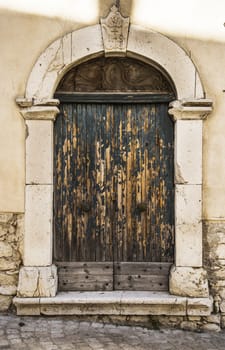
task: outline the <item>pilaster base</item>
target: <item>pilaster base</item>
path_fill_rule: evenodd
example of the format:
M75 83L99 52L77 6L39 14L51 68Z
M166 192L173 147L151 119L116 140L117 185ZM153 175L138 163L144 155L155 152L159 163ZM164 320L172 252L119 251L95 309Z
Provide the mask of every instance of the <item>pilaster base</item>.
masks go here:
M53 297L56 295L58 282L57 275L57 269L55 265L40 267L34 266L36 267L21 267L19 274L19 280L17 292L17 296L22 297Z
M205 297L209 297L209 291L208 284L207 275L206 271L202 268L190 267L180 267L172 266L170 273L169 282L169 288L170 294L181 296L190 297L199 297L197 298Z

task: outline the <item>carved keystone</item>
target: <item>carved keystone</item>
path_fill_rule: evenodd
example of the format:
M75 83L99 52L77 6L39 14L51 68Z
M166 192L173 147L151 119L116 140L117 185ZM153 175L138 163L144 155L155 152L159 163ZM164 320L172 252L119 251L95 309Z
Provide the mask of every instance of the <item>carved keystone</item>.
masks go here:
M113 5L107 17L100 19L104 48L105 52L105 56L113 56L117 55L125 56L126 51L127 47L128 34L129 24L129 19L122 16L117 6Z

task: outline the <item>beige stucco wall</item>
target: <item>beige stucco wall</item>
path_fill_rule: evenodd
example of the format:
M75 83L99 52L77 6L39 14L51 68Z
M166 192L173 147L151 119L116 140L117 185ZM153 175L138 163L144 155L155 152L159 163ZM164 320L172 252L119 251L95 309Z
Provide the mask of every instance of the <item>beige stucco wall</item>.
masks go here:
M34 63L47 46L57 38L66 33L98 22L99 16L105 16L113 0L102 1L92 0L93 11L85 11L79 6L70 18L68 10L66 14L55 11L52 18L51 12L45 13L43 8L35 14L28 8L28 13L15 6L8 10L1 8L1 2L7 3L7 1L0 1L0 40L1 44L0 71L1 80L0 87L0 119L1 123L0 132L0 212L24 212L24 197L25 151L24 147L25 139L24 123L14 99L24 94L27 79ZM204 219L225 219L225 183L224 179L225 165L225 159L224 155L225 141L224 133L225 127L225 94L221 91L225 89L224 77L225 57L225 28L224 32L224 41L219 37L206 36L198 35L197 31L193 38L183 30L176 32L170 24L161 23L162 17L159 12L159 19L152 24L150 15L149 23L143 15L143 21L136 15L137 6L142 0L131 1L121 0L121 10L124 15L130 15L131 22L160 31L171 38L184 48L193 60L199 71L207 97L213 98L214 104L214 112L204 124L204 163L203 170L204 192L203 204L204 208ZM177 9L177 16L186 16L181 9ZM213 6L213 1L205 1L207 7ZM149 6L154 5L154 1L148 0ZM193 32L193 24L189 23ZM81 4L80 0L76 0L77 3ZM45 7L48 8L48 0Z

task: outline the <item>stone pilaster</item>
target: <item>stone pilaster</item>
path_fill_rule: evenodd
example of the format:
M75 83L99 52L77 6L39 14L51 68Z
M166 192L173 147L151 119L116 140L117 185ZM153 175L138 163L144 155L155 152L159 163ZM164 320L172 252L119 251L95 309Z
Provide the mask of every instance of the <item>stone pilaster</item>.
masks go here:
M175 101L171 103L169 111L175 122L175 223L176 247L175 264L171 270L170 275L170 293L183 296L196 297L208 297L209 293L206 273L203 268L202 257L203 246L202 241L202 136L203 120L212 110L212 101L208 99L203 99L199 100L187 100Z
M18 98L17 102L21 108L20 111L25 120L27 133L26 138L26 177L25 200L25 221L24 236L23 259L23 265L20 269L19 276L18 295L26 297L40 296L47 297L56 295L57 285L57 272L56 268L52 263L52 248L53 244L52 229L52 213L53 191L53 123L59 110L56 106L59 100L53 100L46 101L46 105L32 105L32 101Z

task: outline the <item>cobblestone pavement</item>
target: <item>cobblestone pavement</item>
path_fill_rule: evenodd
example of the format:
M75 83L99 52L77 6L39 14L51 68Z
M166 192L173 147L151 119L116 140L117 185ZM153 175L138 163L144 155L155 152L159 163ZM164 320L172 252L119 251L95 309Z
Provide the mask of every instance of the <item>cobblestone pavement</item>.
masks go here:
M118 350L127 350L131 349L140 350L144 349L153 350L225 350L225 331L218 333L197 333L178 330L150 330L145 328L137 327L118 326L91 322L79 322L69 318L58 317L54 318L38 317L17 317L13 315L0 315L0 349L14 349L18 350L22 349L41 350Z

